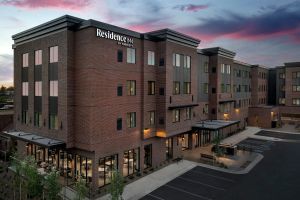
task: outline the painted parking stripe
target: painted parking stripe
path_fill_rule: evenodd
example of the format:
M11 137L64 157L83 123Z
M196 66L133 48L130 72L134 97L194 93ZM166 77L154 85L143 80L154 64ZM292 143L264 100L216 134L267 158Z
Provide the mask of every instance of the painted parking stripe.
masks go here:
M204 183L199 181L195 181L190 179L179 177L177 177L181 179L189 182L198 184L204 186L218 190L227 191L223 188L221 188L219 187L213 186L209 184Z
M224 180L225 181L234 183L235 181L231 179L226 178L219 176L217 176L206 173L195 171L190 171L191 173L200 174L207 176L209 176L217 179Z
M162 198L153 194L150 193L146 196L150 196L156 199L161 200L166 200Z
M165 186L172 189L185 193L190 195L193 196L203 199L208 200L212 200L212 199L201 195L195 194L179 188L166 184L167 185L163 185Z

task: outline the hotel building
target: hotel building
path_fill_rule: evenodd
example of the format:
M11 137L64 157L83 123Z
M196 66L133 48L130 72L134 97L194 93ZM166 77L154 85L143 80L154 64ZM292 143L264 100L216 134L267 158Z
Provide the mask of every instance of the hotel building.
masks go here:
M225 137L245 128L252 121L257 122L257 116L249 114L252 107L264 107L272 99L268 99L268 70L264 67L252 65L234 60L236 53L219 47L203 49L197 49L200 41L189 36L167 29L144 33L140 33L92 20L85 20L66 15L13 36L15 96L15 111L14 122L15 130L7 133L12 139L17 141L18 152L24 155L33 155L39 163L45 163L59 170L62 176L75 180L80 176L95 189L109 184L112 169L118 169L124 177L142 173L147 169L157 167L166 161L181 157L183 150L196 148L209 143L218 136ZM286 76L294 76L291 71L285 72ZM293 103L286 99L287 104Z

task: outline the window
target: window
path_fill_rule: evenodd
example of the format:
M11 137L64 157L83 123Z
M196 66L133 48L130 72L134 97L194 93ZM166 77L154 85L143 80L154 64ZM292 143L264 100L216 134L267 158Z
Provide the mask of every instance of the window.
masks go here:
M155 65L155 55L153 51L148 51L148 65Z
M127 83L127 95L132 96L136 95L136 81L134 80L128 80Z
M173 94L176 95L180 94L180 82L176 81L174 81L173 84Z
M285 98L279 98L279 104L284 105L285 103Z
M173 122L179 122L180 120L180 110L178 109L174 109L173 112Z
M292 91L295 92L299 92L300 90L300 85L293 85L292 87Z
M300 78L300 72L293 72L292 74L292 78Z
M29 117L28 110L22 110L21 122L25 124L28 124L29 120Z
M123 62L123 51L119 49L117 52L117 61L119 62Z
M300 104L300 99L296 98L293 98L292 100L292 104L295 105L299 106Z
M42 96L42 82L41 81L37 81L36 83L35 81L35 96Z
M226 90L225 85L225 84L221 84L221 93L225 93L225 88Z
M164 88L159 88L159 95L164 95Z
M58 62L58 46L53 46L55 47L50 47L50 63L53 63Z
M114 154L116 155L109 156L102 158L99 159L99 165L98 170L99 174L98 183L99 187L101 187L110 183L113 170L117 170L118 168L118 154Z
M160 58L159 62L159 66L164 66L164 58Z
M279 78L284 79L285 77L285 73L279 73Z
M173 54L173 66L180 67L180 54Z
M221 64L221 73L224 74L225 72L225 64Z
M208 62L205 62L204 65L204 72L207 73L208 73Z
M53 129L57 130L58 128L58 120L57 115L51 114L49 116L49 129Z
M203 113L206 114L208 114L208 104L205 104L203 109Z
M28 82L22 82L22 96L28 96Z
M137 149L131 149L127 151L124 152L123 159L123 176L125 177L135 173L135 172L139 171L139 148L135 148Z
M226 92L229 93L231 92L231 86L232 85L228 84L226 86Z
M122 96L123 90L123 88L120 84L117 88L117 96Z
M117 121L117 130L122 130L122 118L118 118Z
M28 55L30 54L26 53L22 55L23 59L22 63L22 67L28 67Z
M227 65L227 74L230 74L231 72L231 66L229 65Z
M190 110L192 110L191 107L187 107L189 108L186 108L186 120L190 120L191 118L192 111Z
M42 63L42 50L39 50L35 51L35 65L41 65Z
M155 82L153 81L148 81L148 95L155 95Z
M132 128L136 127L136 112L129 112L131 113L127 113L127 126L128 128Z
M136 63L136 59L135 50L134 48L127 48L127 63L130 63L135 64Z
M148 169L146 168L152 167L152 144L147 144L149 145L145 145L144 148L144 169Z
M215 94L216 92L216 88L212 88L212 93Z
M155 125L155 111L150 111L149 114L149 124L150 126Z
M190 68L191 66L191 57L189 56L184 56L184 68Z
M50 81L50 85L49 83L50 87L50 96L53 97L57 97L58 95L58 81Z
M206 94L208 94L208 83L204 83L203 86L203 90L205 91L202 91Z
M184 94L191 94L191 82L184 82L184 89L183 87L184 91L183 90Z
M34 126L39 127L43 126L42 125L42 114L39 112L34 112Z

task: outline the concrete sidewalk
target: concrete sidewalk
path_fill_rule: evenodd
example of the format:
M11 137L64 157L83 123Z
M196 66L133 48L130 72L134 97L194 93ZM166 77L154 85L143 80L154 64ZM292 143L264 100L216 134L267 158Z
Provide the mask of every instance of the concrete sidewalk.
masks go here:
M144 177L127 185L126 185L124 190L123 195L124 200L135 200L139 199L144 196L170 181L184 173L197 166L197 163L185 160L183 160L176 163L174 163L167 166ZM99 200L110 200L110 195L106 195L104 196L97 199Z

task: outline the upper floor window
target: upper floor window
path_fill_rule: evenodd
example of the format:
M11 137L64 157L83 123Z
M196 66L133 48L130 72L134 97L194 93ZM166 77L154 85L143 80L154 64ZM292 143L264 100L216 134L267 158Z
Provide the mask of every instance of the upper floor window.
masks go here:
M295 105L299 106L300 104L300 99L296 98L293 98L292 100L292 104Z
M227 68L226 69L227 74L230 74L231 72L231 66L230 65L226 65Z
M180 67L180 54L175 54L174 52L173 57L173 66Z
M128 80L127 83L127 95L132 96L136 95L136 81L134 80Z
M176 94L180 94L180 82L178 81L174 81L173 84L173 94L178 95Z
M117 96L122 96L123 94L123 89L122 85L118 85L117 88Z
M58 95L58 81L57 80L55 81L50 81L49 86L50 90L49 93L50 91L50 96L53 97L57 97Z
M186 108L186 120L190 120L192 115L191 113L192 113L191 109L192 111L191 107L187 107L189 108Z
M59 130L58 129L58 119L57 115L54 114L50 114L49 117L49 129Z
M39 50L35 51L35 65L41 65L42 63L42 50Z
M155 65L155 55L153 51L148 51L148 65Z
M203 109L203 113L206 114L208 114L208 104L205 104Z
M180 120L180 110L178 109L174 109L173 112L173 122L179 122Z
M155 82L153 81L148 81L148 95L155 95Z
M204 83L203 85L204 89L203 87L203 92L206 94L208 94L208 83Z
M300 85L293 85L292 87L292 91L295 92L300 92Z
M184 87L183 89L184 91L183 90L184 94L191 94L191 82L184 82Z
M117 52L117 61L119 62L123 62L123 52L120 48Z
M42 96L42 82L41 81L37 81L36 83L35 81L35 96Z
M149 124L150 126L155 124L155 111L150 111L149 114Z
M280 73L279 76L279 78L284 79L285 79L285 73Z
M136 127L136 112L129 112L131 113L127 113L127 126L128 128L132 128Z
M127 63L130 63L135 64L136 62L136 50L133 48L127 48Z
M184 67L186 68L190 68L191 66L191 57L189 56L184 56Z
M221 64L221 73L224 74L225 72L225 64Z
M204 72L207 73L208 73L208 62L205 62L204 65Z
M22 96L28 96L28 82L22 82Z
M54 47L50 47L50 63L53 63L58 62L58 46L52 46Z
M292 74L292 78L300 78L300 72L293 72Z
M117 130L122 130L122 118L118 118L117 121Z
M279 98L279 104L284 105L285 103L285 98Z
M28 67L28 55L30 54L26 53L22 55L22 59L23 59L22 63L22 67Z

